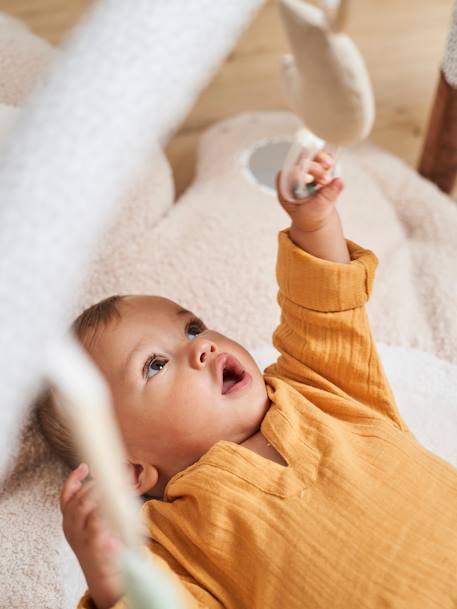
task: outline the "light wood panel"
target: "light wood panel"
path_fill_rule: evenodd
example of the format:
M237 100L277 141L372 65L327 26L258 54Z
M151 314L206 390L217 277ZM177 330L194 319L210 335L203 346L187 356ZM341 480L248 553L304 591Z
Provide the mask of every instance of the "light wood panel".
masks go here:
M93 4L93 0L0 0L0 11L8 13L22 20L38 35L46 39L53 44L59 44L65 35L78 21L83 12L91 5Z
M352 0L348 26L348 31L360 49L367 64L376 98L377 116L371 139L415 167L420 153L432 100L438 81L438 73L449 29L453 0ZM202 92L192 111L168 144L166 151L173 168L178 194L184 191L193 178L196 149L201 132L214 122L243 111L287 109L287 104L281 92L278 67L280 54L287 51L287 43L278 14L278 0L267 0L254 21L241 37L236 46L207 88ZM13 14L24 20L36 33L56 44L77 21L84 10L92 4L90 0L0 0L0 10Z

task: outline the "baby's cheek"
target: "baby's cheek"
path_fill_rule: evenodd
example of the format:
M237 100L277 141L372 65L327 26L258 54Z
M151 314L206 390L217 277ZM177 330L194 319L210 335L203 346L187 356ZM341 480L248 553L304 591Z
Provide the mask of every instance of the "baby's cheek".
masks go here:
M203 391L199 394L195 391L182 402L180 410L176 413L175 420L175 432L177 437L183 442L193 446L197 446L206 445L209 441L213 442L215 438L219 439L220 428L223 423L223 417L220 409L220 405L211 396L205 395Z

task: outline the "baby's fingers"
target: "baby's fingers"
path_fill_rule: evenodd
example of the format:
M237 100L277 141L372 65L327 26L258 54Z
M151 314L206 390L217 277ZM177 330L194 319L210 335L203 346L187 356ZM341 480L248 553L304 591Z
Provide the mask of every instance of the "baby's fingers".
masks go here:
M86 463L81 463L76 469L72 471L65 481L62 490L60 497L60 508L62 512L65 508L69 500L80 490L82 485L82 481L86 478L89 472L89 469Z
M84 484L82 488L69 500L66 506L64 514L64 528L67 521L71 528L76 528L81 531L85 529L87 525L87 520L90 515L98 511L100 502L99 497L94 480Z
M118 556L122 546L121 540L112 533L105 520L98 512L92 512L87 519L87 531L90 538L94 540L99 549L105 553L106 557L110 558L114 558Z
M312 161L309 165L307 171L310 176L312 176L316 182L325 184L330 182L332 178L328 175L328 171L318 162ZM305 183L308 183L309 180L305 178Z
M315 193L309 198L308 203L312 203L326 206L333 205L336 201L339 195L342 191L344 187L344 183L342 179L338 177L332 179L330 183L324 186Z
M315 155L314 160L315 161L319 163L326 169L330 169L333 165L334 164L334 160L333 156L329 153L321 150Z

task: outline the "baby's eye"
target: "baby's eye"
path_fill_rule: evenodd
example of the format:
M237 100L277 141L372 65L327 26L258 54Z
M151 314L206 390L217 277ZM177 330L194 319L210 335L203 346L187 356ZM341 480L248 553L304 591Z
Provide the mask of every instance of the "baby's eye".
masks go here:
M146 362L144 368L144 376L148 379L155 375L159 371L165 366L168 360L154 356L151 356Z
M164 368L168 361L168 359L154 355L151 355L145 363L143 373L146 380L148 380ZM186 324L186 333L190 335L193 338L207 329L204 323L199 318L193 318Z
M189 322L186 327L186 332L190 334L191 332L195 332L197 333L192 335L194 337L204 331L206 328L205 324L200 320L196 318L192 318Z

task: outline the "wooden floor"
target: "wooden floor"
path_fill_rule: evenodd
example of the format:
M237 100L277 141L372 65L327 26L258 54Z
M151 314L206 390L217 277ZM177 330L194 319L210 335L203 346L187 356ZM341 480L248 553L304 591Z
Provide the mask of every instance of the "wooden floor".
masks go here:
M450 24L453 0L352 0L347 31L353 38L365 58L371 78L376 98L377 117L370 139L389 150L416 168L419 157ZM287 43L278 14L278 0L267 0L254 21L245 32L211 83L201 95L187 119L169 143L165 152L172 163L178 195L190 184L193 176L196 146L201 132L214 122L243 111L288 109L280 88L278 67L280 54L287 51ZM0 9L24 20L31 29L54 44L58 44L84 11L91 5L92 0L0 0Z

